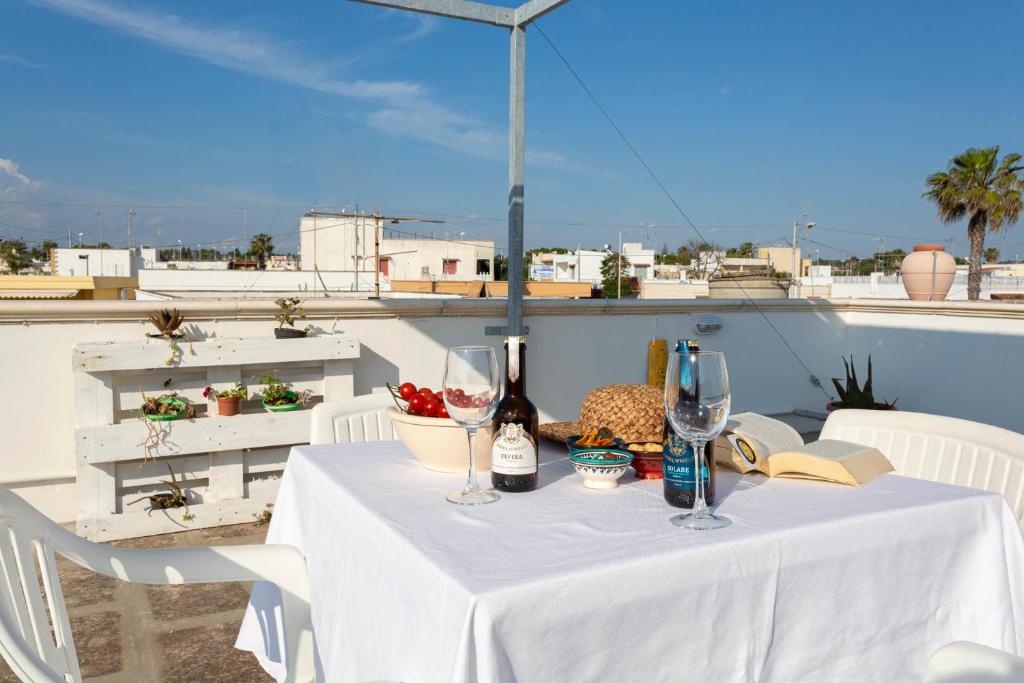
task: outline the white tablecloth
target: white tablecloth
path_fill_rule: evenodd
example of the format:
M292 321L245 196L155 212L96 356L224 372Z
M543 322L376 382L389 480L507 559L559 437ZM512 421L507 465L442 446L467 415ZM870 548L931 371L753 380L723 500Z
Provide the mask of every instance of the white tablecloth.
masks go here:
M1024 652L1024 539L1007 506L999 495L887 474L859 488L719 472L719 512L734 520L731 527L707 533L678 529L667 521L677 511L662 500L660 481L639 481L627 476L616 491L585 491L567 461L548 448L542 453L541 488L529 494L506 494L495 504L469 510L446 503L444 495L460 486L464 477L426 472L399 442L293 448L266 541L295 545L307 556L319 666L326 681L592 681L921 681L928 654L947 642L964 638L1014 652ZM265 667L280 680L280 648L273 624L274 589L257 584L236 646L256 653Z

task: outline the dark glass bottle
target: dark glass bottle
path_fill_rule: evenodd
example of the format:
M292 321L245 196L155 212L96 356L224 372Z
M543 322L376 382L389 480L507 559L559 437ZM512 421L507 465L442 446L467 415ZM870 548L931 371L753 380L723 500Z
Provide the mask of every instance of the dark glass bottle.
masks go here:
M506 342L505 390L492 420L491 479L494 489L505 492L523 492L535 490L539 478L538 457L538 413L533 403L525 395L525 361L526 349L525 338L511 336Z
M663 445L664 497L670 505L683 508L692 508L696 498L696 479L694 475L694 451L692 446L687 444L675 434L666 416L663 431ZM715 503L715 472L714 445L711 441L706 444L701 470L703 481L705 501L709 507ZM699 352L699 340L677 340L676 353L688 353L690 358ZM696 371L696 366L688 363L684 360L680 368L680 373L691 373ZM699 377L696 386L699 393Z

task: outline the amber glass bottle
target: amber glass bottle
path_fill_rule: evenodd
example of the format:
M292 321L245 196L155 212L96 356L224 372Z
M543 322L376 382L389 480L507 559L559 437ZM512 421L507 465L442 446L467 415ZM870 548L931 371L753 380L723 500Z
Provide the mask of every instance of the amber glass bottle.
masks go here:
M538 413L535 406L526 396L525 383L526 368L525 363L526 348L525 337L510 337L506 342L505 392L499 403L492 421L491 479L494 489L505 492L523 492L535 489L539 478L538 455Z

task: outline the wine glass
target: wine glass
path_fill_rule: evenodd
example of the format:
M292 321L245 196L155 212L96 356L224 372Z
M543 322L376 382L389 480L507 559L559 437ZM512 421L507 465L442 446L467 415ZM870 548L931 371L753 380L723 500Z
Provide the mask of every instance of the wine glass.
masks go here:
M447 496L449 502L462 505L477 505L495 502L501 497L492 490L482 490L477 481L474 453L474 437L479 427L491 419L496 409L499 398L499 372L493 348L481 346L465 346L448 349L443 382L443 397L449 416L467 431L470 455L467 481L464 488Z
M729 519L712 514L705 501L703 469L705 445L720 434L727 421L730 408L730 390L724 355L720 352L670 353L666 370L665 397L666 415L676 435L693 445L696 495L692 511L672 517L671 522L677 526L700 530L721 528L731 523Z

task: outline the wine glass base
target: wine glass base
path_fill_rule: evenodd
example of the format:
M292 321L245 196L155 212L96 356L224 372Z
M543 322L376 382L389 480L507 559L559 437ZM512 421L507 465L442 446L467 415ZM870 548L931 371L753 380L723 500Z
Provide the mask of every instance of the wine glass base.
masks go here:
M495 492L490 490L474 489L467 488L450 494L445 498L450 503L469 506L489 504L497 501L501 497Z
M721 528L728 526L732 523L728 518L715 515L709 512L699 514L691 512L674 516L670 518L671 523L677 527L698 530L709 530Z

